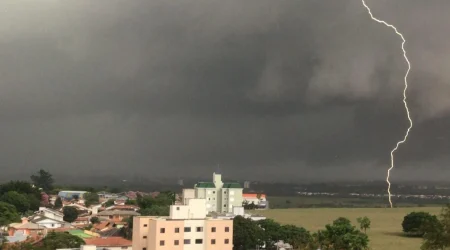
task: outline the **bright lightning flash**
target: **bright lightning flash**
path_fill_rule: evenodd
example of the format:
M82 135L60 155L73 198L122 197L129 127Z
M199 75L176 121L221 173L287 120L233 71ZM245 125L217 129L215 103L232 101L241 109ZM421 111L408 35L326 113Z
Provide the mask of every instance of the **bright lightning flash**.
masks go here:
M406 51L404 47L406 41L401 33L397 29L396 27L382 20L380 20L374 17L369 7L365 2L365 0L361 0L363 5L367 9L369 16L370 14L371 19L388 27L393 29L395 32L402 40L401 48L402 48L404 58L407 62L408 68L405 74L404 79L403 101L406 111L407 117L409 121L409 126L407 129L403 139L397 142L396 146L393 149L390 154L391 156L391 165L387 172L386 182L388 183L388 190L390 207L392 208L393 206L391 198L391 191L390 193L391 184L389 180L391 171L394 167L394 154L398 149L401 144L405 143L408 137L410 131L413 125L408 106L406 92L407 94L408 85L407 78L411 68L411 65L406 54Z

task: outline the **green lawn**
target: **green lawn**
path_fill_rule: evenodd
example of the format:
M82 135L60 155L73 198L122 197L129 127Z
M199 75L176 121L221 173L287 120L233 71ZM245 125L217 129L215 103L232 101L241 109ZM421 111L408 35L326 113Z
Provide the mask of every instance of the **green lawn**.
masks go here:
M310 231L315 231L324 228L324 226L339 217L345 217L351 220L357 226L356 218L366 216L370 218L371 222L371 229L367 231L370 241L370 247L374 250L416 250L420 249L421 239L407 237L403 236L401 224L404 216L408 213L414 211L425 211L434 214L440 214L441 207L417 207L415 208L325 208L289 209L279 209L261 210L256 212L283 224L293 224L301 226Z

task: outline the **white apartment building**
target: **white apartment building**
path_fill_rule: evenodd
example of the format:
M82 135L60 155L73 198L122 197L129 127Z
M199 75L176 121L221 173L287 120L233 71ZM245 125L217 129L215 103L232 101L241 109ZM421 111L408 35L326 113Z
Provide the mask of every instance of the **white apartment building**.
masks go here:
M193 198L206 200L206 211L208 212L229 213L233 212L233 207L242 207L243 198L242 193L243 189L240 184L235 182L227 183L223 183L220 174L213 173L213 182L200 182L195 185L194 189L183 189L183 202Z

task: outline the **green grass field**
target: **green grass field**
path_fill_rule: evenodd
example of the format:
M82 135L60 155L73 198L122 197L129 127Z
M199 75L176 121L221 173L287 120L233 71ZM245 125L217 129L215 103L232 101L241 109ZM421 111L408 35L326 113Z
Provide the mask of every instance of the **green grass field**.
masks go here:
M305 228L310 231L315 231L324 228L324 226L339 217L345 217L349 219L357 226L356 218L366 216L370 218L371 222L371 229L367 231L370 241L370 247L374 250L416 250L420 249L421 239L406 237L402 234L402 229L401 224L404 216L408 213L414 211L425 211L436 215L440 213L442 207L418 207L414 208L408 207L403 208L317 208L295 209L278 209L260 210L256 212L283 224L294 224Z

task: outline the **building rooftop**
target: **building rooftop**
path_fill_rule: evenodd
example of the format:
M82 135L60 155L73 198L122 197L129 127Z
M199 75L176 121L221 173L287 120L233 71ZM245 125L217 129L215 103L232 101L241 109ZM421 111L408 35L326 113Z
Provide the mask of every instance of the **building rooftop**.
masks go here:
M258 194L250 193L244 193L243 196L245 198L258 198ZM260 198L266 198L266 195L264 194L260 194Z
M132 245L132 241L125 239L121 237L98 237L100 238L95 238L85 239L85 243L89 245L93 245L103 247L123 247L130 246Z
M212 182L199 182L194 186L197 188L216 188L215 184Z
M116 215L133 216L139 216L140 214L134 211L120 210L106 210L101 212L100 212L96 215L101 216L107 216Z
M240 184L238 183L224 183L223 186L223 188L242 188Z

